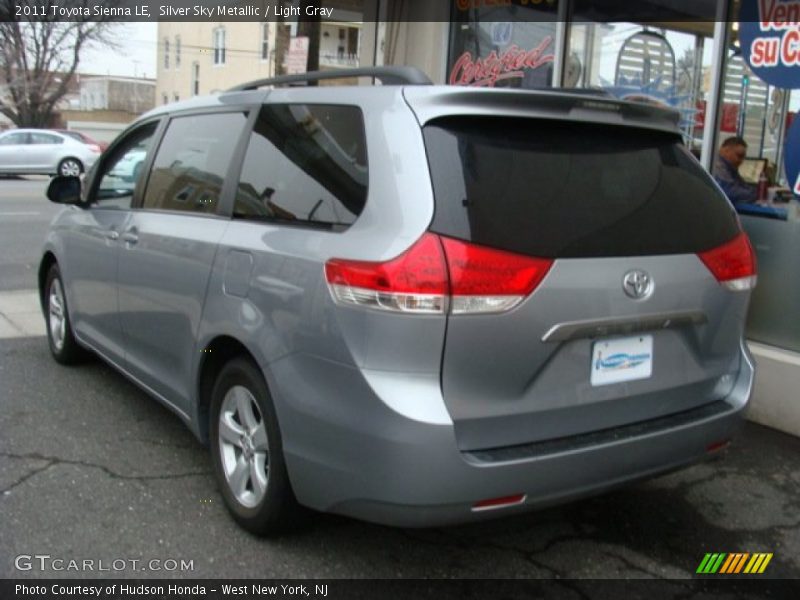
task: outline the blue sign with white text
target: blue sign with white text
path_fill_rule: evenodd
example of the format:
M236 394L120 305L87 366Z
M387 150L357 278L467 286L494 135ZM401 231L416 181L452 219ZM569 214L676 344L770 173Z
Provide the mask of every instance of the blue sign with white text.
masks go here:
M800 88L800 0L742 0L739 16L740 26L739 37L744 58L755 74L766 83L784 89Z

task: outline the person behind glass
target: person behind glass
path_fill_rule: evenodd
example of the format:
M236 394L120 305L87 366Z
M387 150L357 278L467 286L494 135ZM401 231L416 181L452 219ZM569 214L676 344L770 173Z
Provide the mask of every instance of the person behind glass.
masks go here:
M733 136L724 140L716 157L712 171L715 179L729 199L733 204L746 203L755 203L757 199L757 187L744 181L738 172L738 168L746 157L747 143L742 137Z

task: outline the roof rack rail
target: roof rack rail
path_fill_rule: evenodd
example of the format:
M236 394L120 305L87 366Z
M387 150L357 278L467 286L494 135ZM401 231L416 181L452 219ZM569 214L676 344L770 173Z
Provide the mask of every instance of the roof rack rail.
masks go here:
M279 76L271 78L261 79L241 84L226 91L232 92L254 90L267 85L299 84L327 79L337 79L353 77L373 77L379 79L383 84L392 85L432 85L431 81L426 74L416 67L404 66L386 66L382 67L368 67L327 71L314 71L305 73Z

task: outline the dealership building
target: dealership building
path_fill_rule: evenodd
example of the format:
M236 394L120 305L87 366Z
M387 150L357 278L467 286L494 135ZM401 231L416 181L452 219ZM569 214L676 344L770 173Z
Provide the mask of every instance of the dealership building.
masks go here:
M219 92L248 80L309 70L378 65L414 65L425 71L435 84L533 89L547 87L592 88L624 99L668 106L678 111L683 140L706 168L711 170L719 145L729 136L740 136L748 142L744 178L769 181L768 204L743 207L739 215L755 247L759 264L759 285L752 297L747 334L759 367L751 417L756 420L800 436L800 318L800 277L794 277L800 255L800 213L796 196L800 191L800 119L792 122L800 107L800 0L569 0L324 0L314 3L331 9L329 16L306 18L301 12L309 2L283 2L298 6L300 15L264 21L160 22L156 103L165 103L195 95Z

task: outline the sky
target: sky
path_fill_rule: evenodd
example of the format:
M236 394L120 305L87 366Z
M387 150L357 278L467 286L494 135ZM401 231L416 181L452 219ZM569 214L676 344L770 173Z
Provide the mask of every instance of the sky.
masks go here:
M156 78L157 23L116 23L113 30L113 36L120 47L113 49L105 48L94 48L87 50L82 54L78 70L82 73L90 74Z

